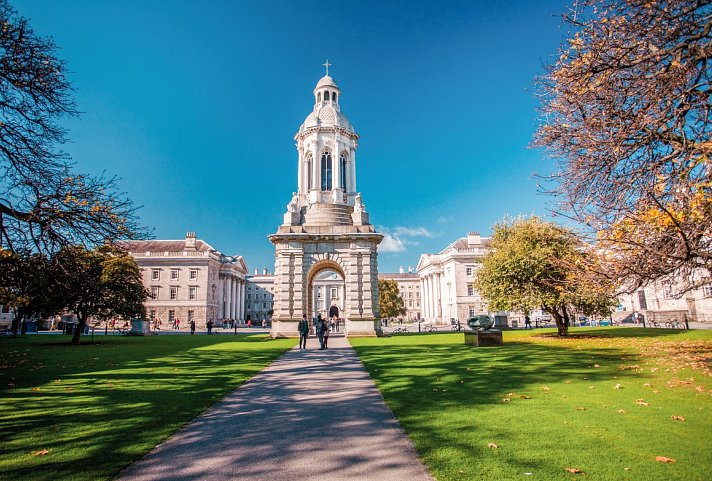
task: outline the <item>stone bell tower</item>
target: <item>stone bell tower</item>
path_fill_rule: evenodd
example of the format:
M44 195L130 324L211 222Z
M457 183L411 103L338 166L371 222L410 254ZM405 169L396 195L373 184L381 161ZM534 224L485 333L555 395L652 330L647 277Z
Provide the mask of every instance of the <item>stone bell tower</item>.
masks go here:
M297 321L306 313L308 320L318 313L329 315L329 306L324 306L319 293L315 292L314 281L319 272L334 271L343 281L340 317L344 318L346 336L373 336L380 333L377 272L377 247L383 238L369 222L369 216L356 185L356 153L359 137L340 108L341 91L329 74L326 61L327 74L319 80L314 90L314 106L295 136L298 155L297 188L287 206L282 225L269 238L275 247L275 294L271 336L276 337L297 337Z

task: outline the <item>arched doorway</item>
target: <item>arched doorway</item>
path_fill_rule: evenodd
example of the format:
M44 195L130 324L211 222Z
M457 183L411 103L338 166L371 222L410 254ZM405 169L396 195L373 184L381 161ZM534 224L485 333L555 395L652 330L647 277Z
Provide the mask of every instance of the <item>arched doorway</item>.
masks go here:
M308 313L309 317L314 317L319 314L325 319L331 317L335 314L338 317L343 316L346 304L345 274L339 265L335 261L327 260L314 264L310 270L308 276L308 287L306 292Z

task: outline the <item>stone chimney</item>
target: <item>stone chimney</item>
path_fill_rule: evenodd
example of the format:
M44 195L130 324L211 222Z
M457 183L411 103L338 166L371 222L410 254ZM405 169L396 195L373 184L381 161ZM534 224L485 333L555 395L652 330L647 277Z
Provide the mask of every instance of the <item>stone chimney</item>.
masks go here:
M413 268L414 267L410 266L408 268L408 273L413 273Z
M263 267L263 275L265 275L265 277L268 273L268 271L266 267Z
M477 232L469 232L467 238L468 247L479 246L481 245L481 237L479 233Z
M259 275L259 270L260 269L256 268L254 270L254 275L257 276Z
M399 271L400 274L402 274L406 271L404 271L404 266L400 266Z
M189 251L195 251L196 249L196 236L195 232L187 232L185 240L185 249Z

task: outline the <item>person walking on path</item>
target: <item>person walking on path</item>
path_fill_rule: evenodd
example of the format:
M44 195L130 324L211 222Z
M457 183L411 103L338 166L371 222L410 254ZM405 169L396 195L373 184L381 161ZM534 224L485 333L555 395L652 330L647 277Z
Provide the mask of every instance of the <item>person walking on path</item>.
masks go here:
M196 321L192 320L190 322L190 332L192 336L193 334L194 336L196 327L195 322Z
M328 321L324 321L324 349L328 349L328 341L330 333L330 324Z
M298 330L300 337L299 350L306 350L306 344L308 336L309 330L309 326L308 322L306 318L306 314L304 314L302 319L298 322Z
M317 315L317 319L315 324L316 332L320 345L320 350L325 350L324 337L324 330L325 324L321 317L321 314Z
M529 316L527 315L526 314L524 319L525 323L525 329L532 329L531 322L531 320Z
M209 320L206 325L207 329L207 334L212 334L213 322L212 320Z

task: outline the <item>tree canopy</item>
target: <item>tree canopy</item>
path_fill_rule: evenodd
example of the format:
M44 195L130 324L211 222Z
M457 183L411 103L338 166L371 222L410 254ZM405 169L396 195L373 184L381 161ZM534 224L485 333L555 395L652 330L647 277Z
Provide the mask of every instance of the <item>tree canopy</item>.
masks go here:
M380 313L381 317L389 318L393 318L405 315L407 312L404 301L399 293L397 281L392 280L378 280Z
M488 300L491 309L527 312L540 308L551 314L555 321L560 335L567 335L572 313L609 315L612 299L610 293L583 282L587 277L579 275L589 262L583 245L571 231L536 217L526 218L506 219L495 225L491 245L492 249L483 259L482 268L478 270L475 285L484 298Z
M568 39L559 52L558 58L538 81L542 121L533 144L543 147L559 161L546 189L558 197L558 212L588 226L588 234L607 257L601 273L624 282L629 291L654 280L673 279L682 292L708 281L712 260L712 151L710 113L712 34L712 7L709 0L664 0L660 1L590 0L577 3L564 18L570 29Z
M145 237L147 232L137 224L136 208L117 188L117 179L112 177L82 175L73 171L73 164L68 154L60 149L67 139L67 132L60 122L64 119L78 114L73 98L71 85L65 74L66 66L57 56L58 48L51 39L41 37L34 32L26 19L18 15L6 0L0 0L0 173L0 247L18 252L31 251L50 254L67 245L100 245L106 240Z
M115 317L126 319L145 316L144 302L147 297L147 292L143 286L140 271L134 260L126 253L117 249L104 247L94 250L88 250L81 246L68 246L63 248L51 259L49 291L47 295L48 301L57 312L70 311L76 314L79 322L72 339L73 344L79 343L81 333L89 318L104 319Z

